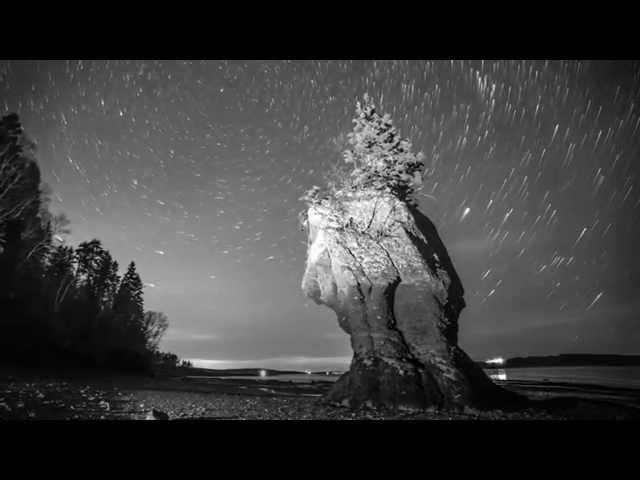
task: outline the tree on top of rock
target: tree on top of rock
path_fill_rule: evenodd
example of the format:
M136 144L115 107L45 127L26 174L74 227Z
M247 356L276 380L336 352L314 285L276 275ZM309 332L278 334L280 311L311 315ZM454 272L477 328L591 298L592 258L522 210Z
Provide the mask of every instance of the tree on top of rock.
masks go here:
M411 204L415 204L414 194L421 185L424 168L423 153L413 153L411 141L401 136L392 121L389 114L380 115L376 110L373 100L365 93L362 103L358 101L356 105L356 116L353 121L355 125L352 131L347 136L347 147L343 152L343 158L347 165L351 166L351 171L346 172L336 165L327 176L328 191L324 191L315 185L303 195L302 201L313 204L328 196L339 196L344 193L371 190L388 192Z
M356 190L365 189L371 189L391 192L403 200L413 201L413 195L422 182L422 174L424 170L423 153L416 154L412 152L412 144L408 139L401 137L393 123L389 114L379 115L371 98L365 94L363 103L357 101L355 124L353 131L348 135L349 148L344 151L343 156L346 163L354 166L351 175L351 187Z

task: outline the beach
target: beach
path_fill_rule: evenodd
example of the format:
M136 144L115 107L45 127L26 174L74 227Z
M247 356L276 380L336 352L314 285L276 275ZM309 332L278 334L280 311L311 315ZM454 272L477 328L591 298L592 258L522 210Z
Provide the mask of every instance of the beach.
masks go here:
M556 400L515 411L496 410L486 411L470 409L454 412L431 409L420 411L387 412L367 409L356 411L324 404L322 398L337 377L322 379L321 375L310 375L308 379L301 375L253 377L236 375L220 376L216 373L194 368L195 375L159 375L152 377L83 371L68 372L5 368L0 370L0 420L145 420L152 410L164 412L171 421L198 420L514 420L607 419L615 420L640 419L640 389L558 381L507 380L495 382L535 400Z

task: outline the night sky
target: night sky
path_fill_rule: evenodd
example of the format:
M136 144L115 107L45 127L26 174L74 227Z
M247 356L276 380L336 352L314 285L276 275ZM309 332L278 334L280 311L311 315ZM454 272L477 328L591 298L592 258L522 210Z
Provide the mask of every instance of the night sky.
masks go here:
M304 269L306 239L297 222L302 191L322 182L322 172L339 160L358 97L368 92L418 150L425 152L427 169L419 205L436 225L465 287L467 306L460 317L460 344L474 358L580 352L640 354L640 261L637 254L640 152L640 62L448 61L0 61L0 111L19 113L26 132L38 145L37 157L45 180L53 190L52 211L66 213L71 221L70 245L98 237L124 268L133 259L145 284L145 309L165 311L171 324L161 347L185 358L219 360L205 365L216 367L255 366L306 368L346 368L351 354L347 335L339 329L334 313L304 297L300 285Z

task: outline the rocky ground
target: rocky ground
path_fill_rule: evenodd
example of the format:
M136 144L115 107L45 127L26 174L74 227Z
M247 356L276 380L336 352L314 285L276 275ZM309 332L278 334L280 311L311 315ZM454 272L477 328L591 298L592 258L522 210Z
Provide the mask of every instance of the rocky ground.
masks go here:
M170 420L365 420L498 420L583 419L640 419L640 391L614 389L592 386L578 386L565 384L513 383L505 385L535 399L555 398L559 400L522 411L484 411L441 412L434 409L420 412L383 412L366 410L352 411L322 404L321 397L331 387L331 382L316 382L304 384L271 380L239 379L218 379L190 377L156 378L101 374L98 378L94 372L58 373L0 369L0 420L75 420L90 419L121 420L146 419L153 410L166 414Z

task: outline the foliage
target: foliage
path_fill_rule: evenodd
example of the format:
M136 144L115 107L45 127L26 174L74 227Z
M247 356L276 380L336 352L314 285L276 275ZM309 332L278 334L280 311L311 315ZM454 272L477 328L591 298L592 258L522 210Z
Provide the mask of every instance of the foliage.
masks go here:
M117 314L121 315L136 322L142 322L144 315L143 290L143 285L140 277L136 270L133 260L129 265L126 273L122 279L113 303L113 307Z
M144 313L143 322L143 328L144 336L147 342L147 348L151 351L158 351L158 347L160 340L168 328L168 320L165 314L161 312L148 311Z
M379 115L371 98L365 93L363 103L357 102L353 130L348 135L347 147L343 152L343 159L348 169L338 165L332 167L325 178L327 184L325 190L315 185L302 196L301 200L311 205L330 201L351 193L368 191L389 193L408 203L415 203L414 194L421 185L424 166L422 153L413 154L411 141L401 137L388 114Z
M159 354L159 343L168 326L167 316L160 312L144 312L143 284L133 261L121 280L118 274L118 263L97 239L81 243L75 248L64 244L64 235L69 233L69 221L63 214L53 215L48 210L50 189L40 183L40 171L32 154L36 149L24 135L17 115L13 114L0 119L0 360L39 365L62 361L68 364L134 370L149 370L160 355L167 361L173 354Z

